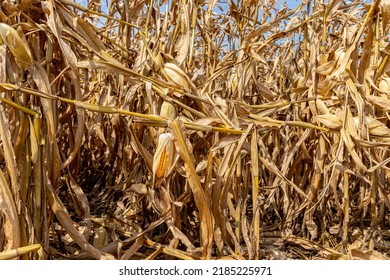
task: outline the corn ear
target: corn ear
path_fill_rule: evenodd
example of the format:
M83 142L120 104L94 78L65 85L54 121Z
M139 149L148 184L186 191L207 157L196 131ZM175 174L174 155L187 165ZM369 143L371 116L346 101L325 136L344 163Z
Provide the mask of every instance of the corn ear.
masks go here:
M330 112L326 105L325 104L321 99L317 99L316 102L317 109L318 109L321 114L330 114Z
M176 109L174 105L170 102L166 101L164 101L161 108L160 112L160 116L167 119L172 120L174 120L175 119L177 114L176 113Z
M372 102L372 103L381 108L386 110L390 110L390 101L387 97L387 95L382 95L382 97L378 96L371 95L367 95L366 98Z
M174 161L175 156L175 152L173 140L171 133L162 133L159 137L157 148L153 160L153 166L152 166L154 186L160 181L168 176Z
M24 41L20 37L18 33L15 29L8 25L4 23L0 23L0 37L1 39L0 44L1 44L5 43L10 50L13 55L25 66L31 65L33 62L28 50L25 45Z
M390 92L390 78L388 77L384 77L384 79L383 77L379 83L379 86L378 86L381 91L386 92Z
M317 115L316 117L317 121L318 121L324 125L328 128L337 130L342 128L342 122L336 115L330 114L324 114L322 115Z
M382 136L390 137L390 129L383 123L373 118L365 116L365 123L367 124L369 132L370 135L377 136ZM354 117L353 119L357 127L358 127L361 125L358 117Z
M185 91L190 92L191 90L189 79L185 72L180 68L176 65L172 63L167 63L164 65L164 69L169 79L176 85L181 87L185 89Z
M130 186L130 190L134 191L137 194L142 195L146 195L148 193L147 186L145 184L141 183L135 183L137 184L133 184Z
M345 50L342 46L341 48L338 48L335 52L335 56L337 62L338 60L338 62L343 60L345 56Z

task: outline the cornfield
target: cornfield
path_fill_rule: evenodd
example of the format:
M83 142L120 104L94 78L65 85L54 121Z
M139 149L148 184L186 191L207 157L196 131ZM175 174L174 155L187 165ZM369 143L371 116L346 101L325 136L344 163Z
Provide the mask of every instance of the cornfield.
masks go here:
M365 2L334 0L305 0L292 9L283 1L124 0L75 2L68 0L7 0L0 3L0 259L347 259L390 259L390 53L389 34L390 4L389 0Z

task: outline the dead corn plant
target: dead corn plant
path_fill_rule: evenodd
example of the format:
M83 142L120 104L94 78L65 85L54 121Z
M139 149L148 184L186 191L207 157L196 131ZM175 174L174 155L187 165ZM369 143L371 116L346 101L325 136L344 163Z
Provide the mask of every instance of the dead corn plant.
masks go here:
M178 0L109 1L104 9L100 1L86 1L86 7L68 0L26 1L2 1L0 5L0 237L1 259L86 259L343 259L388 259L390 243L390 167L389 163L390 125L389 1L354 2L305 0L293 9L275 1L222 1Z

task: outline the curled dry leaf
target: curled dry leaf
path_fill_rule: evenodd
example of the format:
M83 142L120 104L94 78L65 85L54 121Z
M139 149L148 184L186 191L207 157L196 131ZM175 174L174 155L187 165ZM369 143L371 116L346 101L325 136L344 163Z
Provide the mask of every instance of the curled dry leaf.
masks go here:
M390 1L388 0L381 0L380 7L381 5L382 17L382 25L384 34L387 34L388 29L389 31L390 15Z
M20 232L18 218L18 214L17 210L10 187L4 175L2 170L0 170L0 216L4 217L1 224L5 245L3 248L6 250L14 249L20 246Z
M170 123L170 128L171 128L177 150L184 163L185 172L194 197L195 203L199 211L200 223L201 223L200 230L200 241L203 247L203 257L207 259L211 258L213 234L214 228L214 221L210 210L209 199L203 189L198 175L196 173L193 157L189 150L189 144L184 133L183 125L181 125L178 119L177 119Z
M377 251L373 250L363 250L354 248L350 251L353 258L353 259L368 260L389 260L390 258L383 254Z

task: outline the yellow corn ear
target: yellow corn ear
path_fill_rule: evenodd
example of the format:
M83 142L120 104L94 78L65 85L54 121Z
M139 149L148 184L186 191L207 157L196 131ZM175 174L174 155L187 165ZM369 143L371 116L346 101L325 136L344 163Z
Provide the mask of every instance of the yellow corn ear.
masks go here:
M152 168L154 185L155 185L160 181L168 176L174 161L175 152L173 140L171 133L162 133L159 137L157 148L153 160L153 164Z

